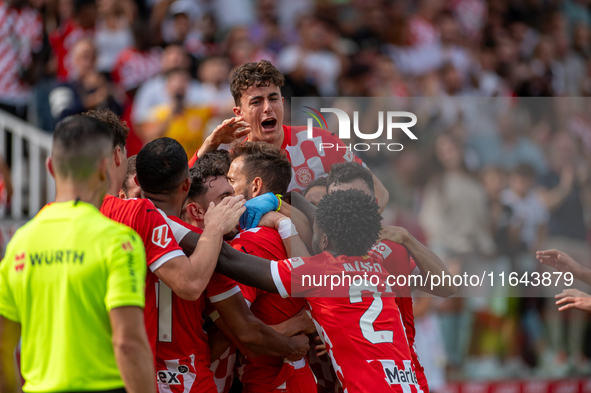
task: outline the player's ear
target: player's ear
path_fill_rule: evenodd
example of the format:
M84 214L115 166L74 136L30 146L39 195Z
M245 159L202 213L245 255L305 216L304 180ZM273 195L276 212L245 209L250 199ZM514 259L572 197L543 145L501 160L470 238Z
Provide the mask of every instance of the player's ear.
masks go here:
M260 177L256 177L253 181L252 186L252 196L253 198L258 196L262 194L262 180Z
M242 116L242 111L240 106L236 106L234 107L233 108L233 112L236 117Z
M51 175L51 176L55 178L55 175L53 165L52 157L50 155L46 160L46 165L47 169Z
M122 190L124 189L120 189L118 192L118 198L121 199L128 199L124 191Z
M118 167L122 164L121 155L120 157L121 152L121 148L122 147L118 146L114 149L114 157L117 168Z
M191 185L191 181L189 177L186 177L184 181L183 182L182 187L182 191L184 192L188 192L190 188Z

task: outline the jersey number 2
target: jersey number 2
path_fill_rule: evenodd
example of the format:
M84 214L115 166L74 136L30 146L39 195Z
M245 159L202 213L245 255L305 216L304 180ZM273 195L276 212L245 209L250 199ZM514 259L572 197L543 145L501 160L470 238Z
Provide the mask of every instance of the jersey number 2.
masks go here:
M359 303L363 301L361 294L363 290L373 292L373 300L369 307L360 319L360 326L362 334L367 340L373 344L384 343L393 343L393 332L388 330L376 331L373 326L374 323L383 309L383 303L380 292L378 292L377 287L367 283L365 286L359 286L351 285L349 292L350 300L351 304ZM386 291L391 293L391 288L387 286Z

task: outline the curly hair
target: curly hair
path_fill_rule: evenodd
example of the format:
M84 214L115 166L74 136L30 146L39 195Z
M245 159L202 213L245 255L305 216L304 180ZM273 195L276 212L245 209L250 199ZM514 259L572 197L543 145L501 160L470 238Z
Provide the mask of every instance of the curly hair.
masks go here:
M382 218L378 211L379 207L374 198L359 190L338 190L330 194L325 195L319 203L317 208L315 221L318 226L326 235L338 254L349 256L363 256L376 242L382 227L381 222Z
M264 142L247 142L237 141L233 145L230 151L230 157L232 161L239 157L244 156L243 169L247 176L247 182L250 182L257 177L261 178L267 191L276 194L284 195L287 191L291 180L292 171L290 162L286 155L282 150L271 144Z
M224 150L215 150L217 151L208 152L198 159L190 170L191 187L188 194L187 199L195 200L201 198L207 191L206 180L210 177L214 177L214 181L218 177L225 177L229 169L231 163L228 151Z
M121 147L121 149L125 148L126 144L126 140L130 132L129 128L125 122L120 120L118 116L109 109L104 108L97 110L89 110L82 115L89 117L99 120L107 124L113 135L114 141L114 147Z
M235 102L236 106L240 106L240 102L243 92L253 85L259 87L268 86L273 84L281 88L284 84L284 77L268 60L262 60L258 62L248 63L244 64L234 71L232 76L230 89Z
M374 184L373 177L370 171L359 164L355 162L342 162L344 163L333 164L329 173L326 179L326 183L327 193L330 186L333 185L350 183L358 179L364 181L372 192L374 191Z

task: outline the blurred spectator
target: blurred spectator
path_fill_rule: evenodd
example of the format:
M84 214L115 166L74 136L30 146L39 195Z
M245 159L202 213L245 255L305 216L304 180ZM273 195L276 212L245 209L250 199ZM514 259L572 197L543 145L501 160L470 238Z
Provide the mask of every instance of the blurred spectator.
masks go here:
M3 209L4 210L11 200L13 191L11 174L10 169L3 156L0 153L0 214L4 213Z
M230 64L228 58L224 56L219 55L209 57L202 62L198 70L198 78L201 83L201 99L204 104L211 106L216 107L219 113L227 113L232 117L232 108L234 105L234 100L231 94L229 81L230 75Z
M94 0L73 0L73 14L71 19L62 20L59 28L52 33L49 38L50 43L57 60L57 67L56 74L59 81L70 81L76 78L72 74L73 65L70 52L76 43L84 38L90 38L94 37L94 31L97 14L97 7Z
M512 170L509 176L509 187L501 192L500 197L500 202L504 205L510 207L512 213L510 224L509 233L514 236L520 245L519 250L521 252L534 251L540 249L541 245L539 242L544 239L547 227L548 217L548 213L537 192L533 191L536 179L535 171L528 164L521 164ZM528 266L528 270L536 266Z
M296 32L289 27L280 26L278 18L277 5L278 0L257 0L257 21L249 27L249 35L256 46L266 48L271 50L276 54L285 46L296 41L297 37Z
M148 26L144 21L138 20L133 25L133 41L129 47L127 47L120 52L115 62L111 75L111 79L121 88L132 96L143 82L159 74L161 66L161 50L152 46L150 30Z
M539 190L541 198L550 212L548 238L542 249L559 249L567 253L584 266L589 268L590 262L590 253L589 246L586 240L587 229L584 220L585 201L590 190L589 175L589 169L581 156L576 142L572 136L565 132L558 132L552 141L550 153L550 171L540 179ZM572 312L568 315L559 314L552 301L547 301L545 308L550 341L554 353L547 353L547 365L549 369L558 369L558 366L566 366L567 356L570 356L570 365L583 371L587 365L582 351L584 338L585 320L582 313ZM565 317L569 322L567 334L563 325Z
M95 67L96 61L96 50L93 43L90 39L82 39L75 44L71 52L73 63L71 74L75 79L71 82L61 84L50 92L49 98L51 113L54 118L58 121L68 116L81 113L88 110L106 108L121 116L122 111L121 107L114 97L114 89L102 74L96 71Z
M134 38L132 32L131 25L135 15L135 4L130 0L97 0L98 12L98 18L96 22L95 43L98 55L97 60L97 68L99 72L106 73L110 73L113 69L120 53L126 48L133 45Z
M501 192L507 188L507 172L502 167L486 167L481 172L481 181L486 192L487 196L489 215L489 220L491 227L491 232L494 238L498 254L513 257L515 253L515 246L510 235L510 224L512 220L513 212L512 208L507 204L502 201Z
M213 113L212 109L208 107L191 105L186 98L191 79L187 69L171 69L166 76L166 88L163 93L167 96L166 102L153 108L147 121L142 127L138 135L144 144L161 137L169 137L177 140L184 148L188 156L192 156L200 147L205 137L205 129L207 121L212 117Z
M410 19L409 28L409 44L416 47L427 46L433 46L438 44L440 38L440 34L435 24L435 20L439 13L443 7L443 0L420 0L416 14Z
M200 16L199 10L192 1L186 0L178 0L171 4L169 11L171 17L163 27L163 38L166 43L175 43L183 46L187 53L196 58L202 58L208 54L207 47L203 44L201 32L196 28L195 23Z
M436 139L434 151L429 163L433 172L425 189L422 206L419 216L420 221L425 232L430 246L435 252L448 257L455 255L472 253L488 255L494 252L495 248L488 224L485 193L479 183L468 173L463 160L462 147L453 137L447 134L441 134Z
M229 32L224 42L225 50L232 64L232 66L237 67L245 63L252 62L257 62L261 60L268 60L274 63L275 57L275 53L257 45L252 41L247 28L245 27L236 27Z
M298 31L301 37L301 44L285 47L279 54L276 67L282 72L295 84L306 81L315 85L322 96L337 96L336 82L342 71L342 65L339 55L335 53L336 48L334 38L330 35L325 23L312 16L305 16L298 22Z
M32 73L36 65L34 55L42 49L43 25L41 16L37 11L31 8L26 0L0 0L0 60L0 108L25 119L26 107L30 99L30 85L35 82Z
M142 84L136 93L133 105L131 117L132 123L138 134L141 133L140 127L146 121L153 111L155 107L161 104L167 103L169 98L167 94L162 94L166 89L166 73L173 69L180 68L187 70L189 69L190 63L187 54L181 46L177 45L168 45L162 54L160 65L160 73L156 76L149 79ZM202 102L201 91L201 86L197 81L191 80L188 87L186 98L189 102L198 104Z
M498 133L479 136L471 139L469 143L474 147L480 157L483 166L495 165L499 165L510 171L521 163L526 163L534 168L538 176L543 175L546 171L546 162L542 152L533 142L524 135L524 131L527 127L527 120L522 112L518 110L514 110L504 115L501 114L498 119Z

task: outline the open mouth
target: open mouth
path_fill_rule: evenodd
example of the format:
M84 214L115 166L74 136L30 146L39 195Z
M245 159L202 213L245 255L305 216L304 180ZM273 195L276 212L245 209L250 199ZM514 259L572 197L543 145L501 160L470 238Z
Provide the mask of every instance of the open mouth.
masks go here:
M261 125L264 130L272 130L276 127L277 121L276 119L270 118L261 122Z

